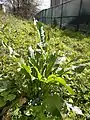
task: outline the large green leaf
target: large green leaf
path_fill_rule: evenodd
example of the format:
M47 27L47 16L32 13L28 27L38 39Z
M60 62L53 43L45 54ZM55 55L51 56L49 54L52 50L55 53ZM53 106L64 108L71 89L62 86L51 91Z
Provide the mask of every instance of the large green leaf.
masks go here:
M5 101L9 101L7 100L11 101L15 99L16 97L16 95L12 94L9 93L12 91L3 91L1 94L1 95L4 99Z
M5 97L8 96L8 95L10 91L6 91L8 90L1 92L1 96Z
M15 99L16 97L17 96L13 94L9 94L6 98L7 100L11 101Z
M77 66L72 66L72 67L76 73L80 73L83 72L84 68L85 70L86 65L85 64L81 64Z
M39 71L37 67L33 65L35 64L31 63L33 67L37 73L39 81L40 80L41 81L42 76Z
M53 83L54 82L58 82L65 86L66 85L66 81L60 77L57 77L57 76L53 74L49 76L46 82L49 83L49 82Z
M47 65L45 73L46 77L48 77L52 71L52 69L54 65L57 58L58 57L54 54L55 55L51 54L47 61Z
M39 71L37 67L34 66L35 69L38 75L38 79L41 81L42 76Z
M25 69L26 72L30 75L31 75L31 69L29 65L28 67L24 61L24 59L20 58L19 62L18 62L21 68L24 69Z
M46 81L43 82L50 83L57 83L55 84L59 83L63 85L64 85L64 86L68 91L70 94L75 94L71 87L70 86L66 84L66 82L63 78L59 77L56 77L58 76L51 74L53 75L50 75Z
M6 103L2 97L0 97L0 107L3 107Z
M70 86L66 84L65 86L69 93L73 94L74 96L75 93Z
M30 66L24 65L26 64L21 64L22 68L25 69L28 74L31 75L31 70Z
M61 116L60 112L63 105L62 102L63 104L63 99L61 98L57 95L52 95L54 96L49 96L44 100L43 105L47 111L48 112L49 112L54 116L60 117L61 120L62 120L62 116Z

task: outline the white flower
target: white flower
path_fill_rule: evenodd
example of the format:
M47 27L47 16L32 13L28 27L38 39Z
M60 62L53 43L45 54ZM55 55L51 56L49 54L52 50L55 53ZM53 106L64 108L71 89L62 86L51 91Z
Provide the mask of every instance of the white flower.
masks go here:
M9 52L10 50L10 55L14 54L13 53L13 49L9 46L8 45Z
M83 115L83 114L79 107L75 106L73 108L72 104L66 103L68 109L70 112L70 109L73 109L71 110L77 114L82 115Z
M34 25L36 26L38 21L34 18Z
M79 107L75 106L71 108L73 109L72 110L75 112L77 113L75 114L83 115L83 114Z
M31 58L32 57L33 59L34 55L34 51L31 46L28 48Z

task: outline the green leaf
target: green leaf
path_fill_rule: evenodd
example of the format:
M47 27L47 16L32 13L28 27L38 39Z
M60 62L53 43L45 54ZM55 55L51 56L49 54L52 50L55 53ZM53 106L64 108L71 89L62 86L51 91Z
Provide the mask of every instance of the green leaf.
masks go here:
M66 85L66 81L62 78L60 77L56 77L56 81L60 83L65 86Z
M23 69L25 69L27 73L31 76L31 70L30 66L28 66L24 64L21 65Z
M52 69L54 65L57 58L56 55L51 54L47 61L47 67L45 73L46 77L48 77L52 71Z
M2 93L1 91L1 96L3 96L4 97L8 95L10 91L3 91Z
M39 71L37 67L34 66L35 69L38 75L38 79L41 81L42 76Z
M41 22L37 22L37 26L38 30L42 27L42 23Z
M6 98L7 100L11 101L15 99L16 97L17 96L13 94L9 94Z
M85 70L86 65L85 64L81 64L77 66L72 66L72 70L73 68L75 72L79 73L83 72L84 68Z
M6 90L8 88L0 88L0 92L2 92Z
M20 58L19 62L18 62L21 68L25 69L26 72L30 75L31 75L31 70L30 66L27 66L26 63L25 63L23 58Z
M59 77L57 77L57 76L52 74L52 76L51 74L45 82L47 83L51 82L52 83L56 82L61 84L65 86L65 87L68 91L70 94L75 94L75 93L70 86L66 84L66 82L63 78Z
M62 102L63 104L63 99L61 98L59 97L61 96L55 95L51 96L49 96L44 100L43 105L47 111L51 113L53 116L57 116L61 118L62 118L60 112L63 105Z
M5 105L6 103L2 97L0 97L0 107L6 106Z
M69 93L74 95L75 93L72 88L68 85L65 86Z
M48 83L51 82L58 82L65 86L66 84L65 80L60 77L56 77L58 76L52 74L52 75L49 76L46 82Z
M5 78L3 78L0 82L0 92L2 92L6 90L7 90L8 86L10 85L10 81L9 80L5 80Z
M35 120L50 120L42 113L41 112Z
M37 73L39 81L40 80L41 81L42 76L37 67L35 66L34 65L32 62L31 63L33 67Z
M37 67L38 67L38 65L36 61L37 61L36 57L34 58L29 57L29 61L32 66L32 64Z

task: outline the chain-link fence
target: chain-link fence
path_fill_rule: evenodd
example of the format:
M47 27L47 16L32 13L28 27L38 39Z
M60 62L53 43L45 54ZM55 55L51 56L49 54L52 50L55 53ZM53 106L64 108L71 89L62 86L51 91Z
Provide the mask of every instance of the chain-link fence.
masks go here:
M62 0L61 4L58 5L50 8L49 9L45 9L40 12L36 15L36 18L40 21L45 23L46 24L56 25L60 27L61 28L65 27L66 29L66 27L73 28L77 30L89 30L90 26L89 24L90 22L90 0L67 0L65 3L65 0Z

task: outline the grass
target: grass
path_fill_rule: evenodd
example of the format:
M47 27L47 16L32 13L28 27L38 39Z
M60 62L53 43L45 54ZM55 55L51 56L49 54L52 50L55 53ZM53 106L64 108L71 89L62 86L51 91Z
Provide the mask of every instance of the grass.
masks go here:
M77 32L75 32L68 30L60 30L57 28L52 28L49 26L44 25L44 27L46 35L46 41L48 46L47 49L49 53L52 52L57 52L58 56L62 56L66 57L66 60L64 64L61 64L62 67L67 67L65 66L72 67L72 65L84 64L88 65L87 66L82 73L76 74L78 73L71 74L68 76L64 76L67 81L72 87L74 89L77 91L77 95L71 99L73 99L74 103L74 105L80 106L84 113L84 117L82 118L78 118L83 120L90 115L90 109L89 111L90 102L89 104L90 94L90 70L90 36L88 35ZM3 76L11 75L13 79L13 71L15 72L17 68L16 65L13 60L10 59L8 55L9 55L9 50L2 46L2 42L3 40L5 44L10 46L11 47L19 54L27 60L27 57L28 47L31 46L34 48L36 48L36 43L40 42L38 33L32 21L25 20L20 18L17 18L11 15L3 14L5 13L0 12L0 77ZM71 116L68 117L71 119L76 120L77 118L73 118L71 113ZM67 118L64 119L67 120Z

